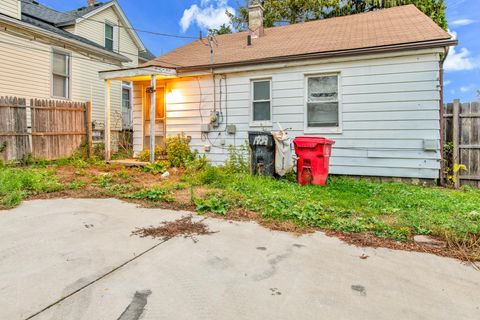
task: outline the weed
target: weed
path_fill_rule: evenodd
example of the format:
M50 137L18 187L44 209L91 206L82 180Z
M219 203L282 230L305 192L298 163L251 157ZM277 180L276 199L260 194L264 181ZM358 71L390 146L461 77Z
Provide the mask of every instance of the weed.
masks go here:
M73 190L77 190L82 188L88 184L84 181L80 180L74 180L67 185L67 189Z
M102 188L106 188L110 185L111 185L113 181L113 177L111 174L107 173L108 174L103 174L97 177L97 185Z
M153 202L172 202L175 200L174 199L171 195L170 191L164 188L160 188L156 187L155 188L145 189L142 190L134 193L128 196L127 198L135 199L140 200L145 200Z
M200 214L204 214L210 212L215 214L224 215L227 213L230 205L226 197L222 194L213 194L204 199L194 199L194 204L195 202L197 212Z
M52 171L50 171L43 169L23 169L3 167L0 170L0 204L5 207L10 208L17 206L22 200L26 196L41 193L48 193L62 190L64 186L58 182Z
M228 173L246 173L250 172L249 149L248 145L244 144L237 148L231 145L229 146L228 151L227 162L226 160L225 168Z
M149 163L143 168L144 172L147 172L155 175L158 174L162 174L168 170L169 167L170 169L170 163L167 161L158 161L154 163Z

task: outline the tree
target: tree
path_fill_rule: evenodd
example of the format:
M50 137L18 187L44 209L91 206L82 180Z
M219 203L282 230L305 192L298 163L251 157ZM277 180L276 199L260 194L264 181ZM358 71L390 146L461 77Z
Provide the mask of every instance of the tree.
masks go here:
M217 29L211 29L211 32L216 35L231 34L232 32L230 25L223 24Z
M264 0L260 2L264 8L264 27L271 27L280 24L292 24L306 21L322 19L328 17L329 11L339 8L339 4L342 0ZM245 5L238 5L238 16L233 15L227 11L226 13L230 17L233 27L240 31L244 31L248 29L248 7L254 2L259 2L254 0L245 0Z
M281 24L291 24L321 19L338 16L342 16L381 9L410 4L414 4L441 27L446 30L447 26L445 0L264 0L260 2L264 8L264 27L270 27ZM248 29L248 8L254 0L245 0L245 5L239 5L238 15L235 16L227 12L235 29L240 31L244 31Z

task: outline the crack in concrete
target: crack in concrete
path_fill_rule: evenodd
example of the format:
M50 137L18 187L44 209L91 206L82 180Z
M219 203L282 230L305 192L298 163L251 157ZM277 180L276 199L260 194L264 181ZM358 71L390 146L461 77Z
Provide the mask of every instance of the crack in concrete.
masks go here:
M31 315L23 320L29 320L34 318L53 307L85 289L90 286L99 281L118 270L149 252L171 239L172 238L167 238L146 250L142 252L138 255L130 259L123 263L106 273L89 282L76 290L65 296L59 299L35 313ZM136 318L131 318L134 319Z

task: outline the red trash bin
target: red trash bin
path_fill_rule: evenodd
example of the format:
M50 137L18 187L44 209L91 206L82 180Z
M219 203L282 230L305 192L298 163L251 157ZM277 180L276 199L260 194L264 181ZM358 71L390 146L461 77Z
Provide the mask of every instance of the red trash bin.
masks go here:
M332 146L336 142L322 137L306 136L301 136L293 139L296 154L298 158L297 163L297 179L298 183L304 185L309 184L322 185L326 185L326 181L329 173L329 163Z

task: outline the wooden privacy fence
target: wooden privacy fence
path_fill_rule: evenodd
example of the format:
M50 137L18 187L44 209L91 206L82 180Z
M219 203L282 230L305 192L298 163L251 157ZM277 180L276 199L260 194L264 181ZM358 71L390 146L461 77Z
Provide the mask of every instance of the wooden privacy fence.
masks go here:
M30 154L35 158L51 160L71 156L76 149L84 143L88 144L88 153L91 153L92 139L91 104L69 101L51 100L31 99L28 105L26 99L14 97L0 97L0 159L6 161L23 160Z
M444 123L444 141L447 143L451 142L453 145L453 165L465 165L467 171L461 170L456 174L456 181L455 186L458 187L461 185L470 185L480 187L480 102L462 103L458 100L454 100L454 102L446 104L443 111Z

